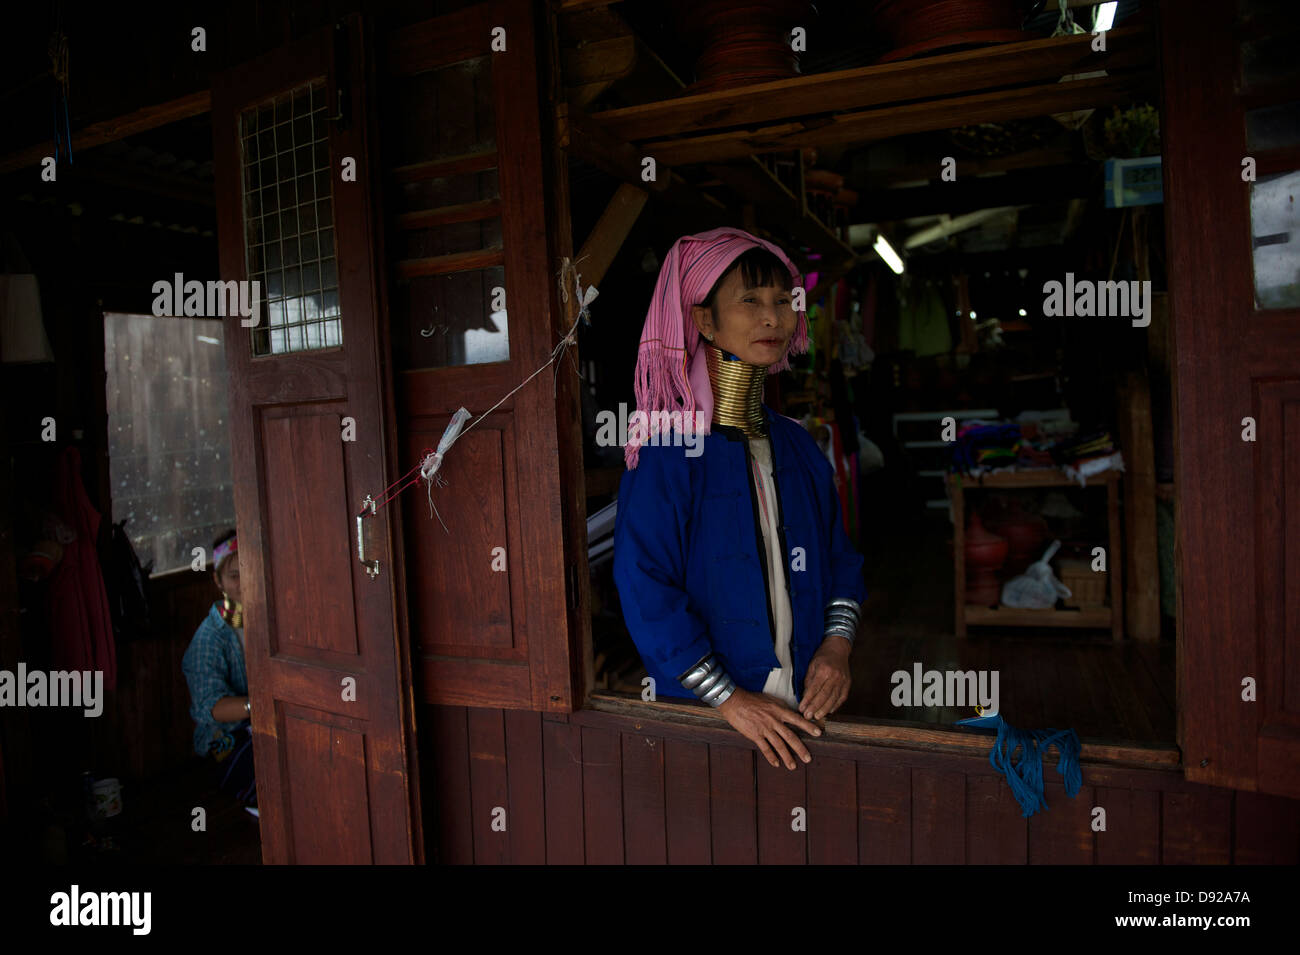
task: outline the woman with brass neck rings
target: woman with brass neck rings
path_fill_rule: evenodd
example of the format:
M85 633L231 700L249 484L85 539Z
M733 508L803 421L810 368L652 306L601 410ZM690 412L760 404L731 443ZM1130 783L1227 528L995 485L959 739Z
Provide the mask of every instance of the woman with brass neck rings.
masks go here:
M802 278L780 247L736 229L718 229L677 240L663 264L642 335L635 378L638 409L652 422L681 411L681 428L700 427L692 455L668 435L637 432L628 441L616 521L614 571L626 622L659 696L697 698L712 706L774 766L811 758L797 731L822 735L816 723L843 705L851 686L849 662L864 598L863 561L846 537L830 463L800 424L769 409L761 400L767 375L789 367L789 356L807 350L807 316L794 308L793 290Z
M217 538L213 546L213 580L220 595L210 607L184 654L182 666L191 695L190 714L195 723L193 742L195 753L207 758L218 787L231 794L252 812L257 803L251 728L252 707L248 689L237 533L232 528Z

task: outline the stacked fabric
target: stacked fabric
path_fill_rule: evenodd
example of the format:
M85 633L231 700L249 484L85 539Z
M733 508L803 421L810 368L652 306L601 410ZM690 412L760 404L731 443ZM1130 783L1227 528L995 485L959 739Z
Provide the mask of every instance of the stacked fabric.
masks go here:
M1040 441L1035 442L1025 439L1020 443L1016 463L1018 468L1049 468L1055 466L1051 454L1051 443Z
M964 473L978 474L992 469L1016 464L1021 444L1021 430L1019 424L1004 422L986 422L977 420L966 422L958 432L957 439L952 448L952 469Z
M1088 477L1110 470L1124 471L1122 455L1109 432L1104 430L1079 436L1071 440L1059 443L1052 451L1053 460L1071 480L1079 482L1080 486L1085 485Z
M1083 485L1089 476L1111 469L1123 470L1123 459L1109 432L1101 431L1080 435L1074 433L1072 424L1025 421L1020 422L971 420L963 424L951 449L951 466L953 471L976 476L992 470L1009 468L1023 470L1059 467L1069 478Z
M1019 468L1048 468L1056 466L1050 452L1056 441L1039 422L1024 422L1019 425L1021 430L1021 439L1018 449L1016 465Z

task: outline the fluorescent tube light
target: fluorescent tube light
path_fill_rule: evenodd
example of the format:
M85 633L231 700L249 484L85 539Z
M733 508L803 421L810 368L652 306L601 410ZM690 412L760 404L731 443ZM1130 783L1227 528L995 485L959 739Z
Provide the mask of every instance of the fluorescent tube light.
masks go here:
M904 263L882 234L878 234L873 245L873 249L889 266L897 274L902 274L904 270Z

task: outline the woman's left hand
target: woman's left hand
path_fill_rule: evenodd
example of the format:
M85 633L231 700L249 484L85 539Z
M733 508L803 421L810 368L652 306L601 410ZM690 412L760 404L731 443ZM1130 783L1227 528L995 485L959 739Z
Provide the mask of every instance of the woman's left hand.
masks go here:
M848 697L851 681L849 662L852 647L848 641L837 635L826 636L810 664L805 679L805 691L798 708L805 718L820 720L827 714L836 711Z

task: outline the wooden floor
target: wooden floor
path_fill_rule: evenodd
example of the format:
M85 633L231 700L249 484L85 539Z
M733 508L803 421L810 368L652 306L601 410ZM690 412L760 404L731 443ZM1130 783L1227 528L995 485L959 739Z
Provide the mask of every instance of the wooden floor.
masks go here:
M895 707L890 704L891 676L897 670L911 671L915 662L934 670L998 670L1000 710L1009 723L1026 729L1073 728L1084 740L1172 745L1175 740L1175 663L1172 641L1150 644L1129 640L1117 645L1107 631L1012 628L972 628L965 641L955 638L949 525L940 512L911 531L866 547L869 595L852 661L854 689L844 708L844 714L876 719L897 719L946 724L975 714L968 709Z
M258 820L245 811L233 798L224 795L211 786L207 766L196 760L186 764L184 769L141 783L129 785L123 794L124 813L115 819L111 832L116 851L95 853L87 848L80 849L78 858L92 852L97 862L146 865L167 864L261 865L261 851ZM205 832L194 832L191 825L195 807L205 808L207 816Z
M853 691L838 715L842 717L920 722L946 726L976 713L971 708L893 707L894 671L912 672L915 662L927 670L997 670L1000 711L1010 724L1026 729L1073 728L1084 742L1175 744L1175 664L1172 640L1151 644L1128 640L1115 645L1108 631L973 628L965 641L954 637L950 525L940 511L902 532L863 546L869 595L852 659ZM594 623L598 656L598 687L639 693L644 670L622 624L607 617Z

